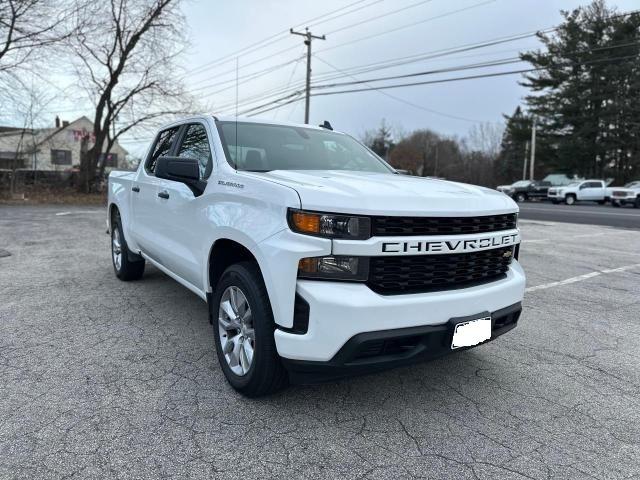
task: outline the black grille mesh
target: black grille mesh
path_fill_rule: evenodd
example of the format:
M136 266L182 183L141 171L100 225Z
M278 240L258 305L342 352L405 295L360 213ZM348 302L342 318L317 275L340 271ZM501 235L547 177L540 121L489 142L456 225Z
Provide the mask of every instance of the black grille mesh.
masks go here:
M516 229L516 213L505 214L475 217L404 217L380 216L372 218L372 236L391 236L451 234L463 234L482 233L513 229Z
M496 280L501 277L507 272L513 256L513 246L476 252L453 254L441 254L414 256L382 256L370 258L370 268L368 286L377 293L388 295L410 293L419 293L468 287Z

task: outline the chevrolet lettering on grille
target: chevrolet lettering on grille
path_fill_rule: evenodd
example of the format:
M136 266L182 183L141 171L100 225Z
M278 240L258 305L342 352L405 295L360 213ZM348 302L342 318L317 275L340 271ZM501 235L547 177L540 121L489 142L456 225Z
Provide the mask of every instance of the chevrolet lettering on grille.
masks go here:
M507 246L514 245L518 242L519 237L519 233L512 234L470 239L460 239L439 241L427 240L422 241L416 240L397 242L382 242L381 249L381 253L406 253L410 254L427 253L447 253L476 251Z

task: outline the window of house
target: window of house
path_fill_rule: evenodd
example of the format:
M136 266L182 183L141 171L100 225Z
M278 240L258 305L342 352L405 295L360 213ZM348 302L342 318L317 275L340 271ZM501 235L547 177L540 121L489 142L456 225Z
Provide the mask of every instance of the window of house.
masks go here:
M117 165L118 159L117 154L113 153L106 154L106 159L104 154L103 152L100 156L99 160L102 165L103 161L106 167L117 167Z
M51 149L51 163L54 165L72 165L72 155L70 150Z
M192 124L187 127L187 130L177 155L181 157L189 158L198 160L200 169L200 178L205 178L207 173L207 167L212 158L210 147L205 127L201 124Z
M147 161L146 169L149 173L153 174L155 171L156 162L159 157L168 155L171 150L172 145L179 127L174 127L163 131L159 134L150 156Z

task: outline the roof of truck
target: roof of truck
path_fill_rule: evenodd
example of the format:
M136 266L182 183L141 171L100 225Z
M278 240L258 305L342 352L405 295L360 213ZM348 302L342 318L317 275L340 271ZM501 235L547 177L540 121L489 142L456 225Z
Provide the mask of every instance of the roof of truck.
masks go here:
M326 129L318 125L299 123L294 122L282 121L272 119L260 118L239 117L227 116L222 116L214 115L214 118L219 121L229 122L233 122L237 121L243 123L250 123L263 124L278 125L293 126L306 128L310 128L320 130L324 130Z

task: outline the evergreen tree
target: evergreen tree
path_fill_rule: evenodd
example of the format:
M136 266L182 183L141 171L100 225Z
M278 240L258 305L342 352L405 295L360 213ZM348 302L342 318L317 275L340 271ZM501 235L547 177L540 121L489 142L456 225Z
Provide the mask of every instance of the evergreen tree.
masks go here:
M537 116L539 137L544 139L553 150L554 164L559 170L591 177L603 177L610 174L624 180L639 175L639 124L636 119L640 109L640 13L622 15L607 7L604 0L596 0L591 5L568 12L562 12L565 20L553 35L538 34L547 51L532 51L521 54L521 58L539 70L526 76L523 84L533 91L526 98L530 113Z
M365 132L364 143L374 152L381 157L387 159L391 149L395 146L391 130L391 129L383 118L377 130Z
M525 156L528 152L526 146L531 136L531 117L523 113L519 105L511 116L505 115L506 125L502 141L499 155L495 166L497 179L501 183L509 183L522 178L523 167Z

